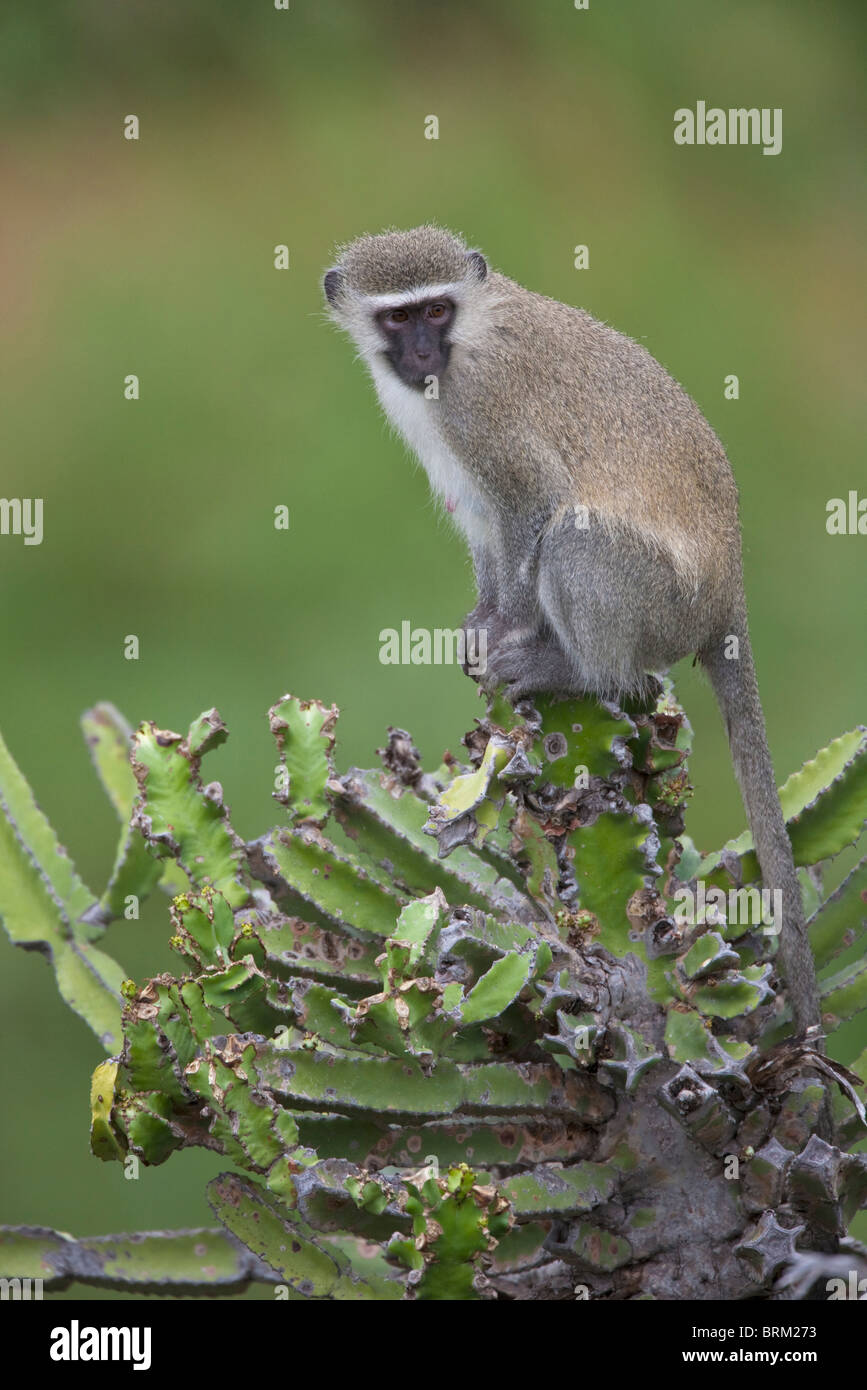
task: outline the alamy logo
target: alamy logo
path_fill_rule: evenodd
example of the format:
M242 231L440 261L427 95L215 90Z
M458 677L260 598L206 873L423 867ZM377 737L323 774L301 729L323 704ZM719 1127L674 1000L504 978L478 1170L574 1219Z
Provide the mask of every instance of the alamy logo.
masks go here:
M826 504L826 530L830 535L858 534L867 535L867 498L860 498L856 490L848 490L848 502L841 498L832 498Z
M699 100L694 111L690 108L678 108L674 114L674 142L680 145L762 144L762 155L777 155L782 149L782 108L724 108L707 107L705 101Z
M43 1278L0 1278L0 1301L26 1301L43 1299Z
M42 543L43 535L43 499L19 498L0 498L0 536L24 535L24 545L38 545Z
M409 665L465 665L472 674L484 675L487 669L487 629L413 629L409 620L403 620L400 629L383 629L379 635L380 648L379 659L382 664Z
M867 1278L858 1278L856 1271L850 1270L848 1276L848 1282L840 1277L829 1278L826 1282L826 1289L829 1301L842 1300L863 1301L867 1300Z
M151 1327L101 1327L87 1326L81 1327L77 1319L73 1319L69 1327L58 1326L51 1330L50 1358L55 1361L132 1361L134 1370L148 1370L151 1364Z
M782 890L750 888L731 889L728 893L716 886L706 887L703 880L698 880L695 892L685 886L677 890L674 896L676 907L675 920L685 925L735 925L758 928L766 935L779 935L783 916Z

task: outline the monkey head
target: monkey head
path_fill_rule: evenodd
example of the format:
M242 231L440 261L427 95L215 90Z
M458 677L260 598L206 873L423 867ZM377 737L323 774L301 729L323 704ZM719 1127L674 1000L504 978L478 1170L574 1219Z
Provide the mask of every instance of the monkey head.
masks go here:
M366 360L388 363L398 379L410 388L423 389L431 377L439 379L447 368L454 343L460 343L462 311L479 291L487 276L487 264L480 252L469 249L448 231L432 226L424 226L405 232L390 232L361 238L340 249L339 262L324 275L323 288L333 318L352 336Z

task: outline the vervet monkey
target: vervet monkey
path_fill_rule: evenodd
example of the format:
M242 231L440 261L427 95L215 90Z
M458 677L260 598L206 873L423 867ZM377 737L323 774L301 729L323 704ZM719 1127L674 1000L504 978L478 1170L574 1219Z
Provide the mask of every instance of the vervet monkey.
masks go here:
M357 344L388 418L417 455L471 546L479 599L464 626L488 631L487 686L504 683L511 700L533 693L593 693L607 699L648 690L648 674L695 652L710 676L725 720L735 767L766 888L782 891L781 959L798 1032L820 1022L815 971L790 844L776 788L749 640L743 581L736 484L721 444L693 401L643 347L577 309L528 290L489 268L484 256L441 227L424 227L363 237L344 247L322 283L332 316Z

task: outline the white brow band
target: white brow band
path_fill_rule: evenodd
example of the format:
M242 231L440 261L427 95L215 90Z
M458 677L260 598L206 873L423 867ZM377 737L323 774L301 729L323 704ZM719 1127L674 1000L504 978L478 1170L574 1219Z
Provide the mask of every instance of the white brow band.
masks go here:
M360 296L370 305L376 308L385 308L391 306L404 306L446 296L457 299L464 287L463 282L455 282L448 284L436 284L420 286L408 290L374 295L366 294Z

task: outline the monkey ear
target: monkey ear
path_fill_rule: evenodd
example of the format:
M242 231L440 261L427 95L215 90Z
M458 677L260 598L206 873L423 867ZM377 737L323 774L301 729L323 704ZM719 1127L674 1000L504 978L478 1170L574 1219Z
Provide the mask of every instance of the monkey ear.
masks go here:
M466 260L468 265L475 274L476 279L480 283L486 278L488 271L487 263L482 253L476 250L471 250L466 253Z
M343 287L344 279L342 268L338 266L327 271L323 280L324 292L329 303L335 305L340 296Z

